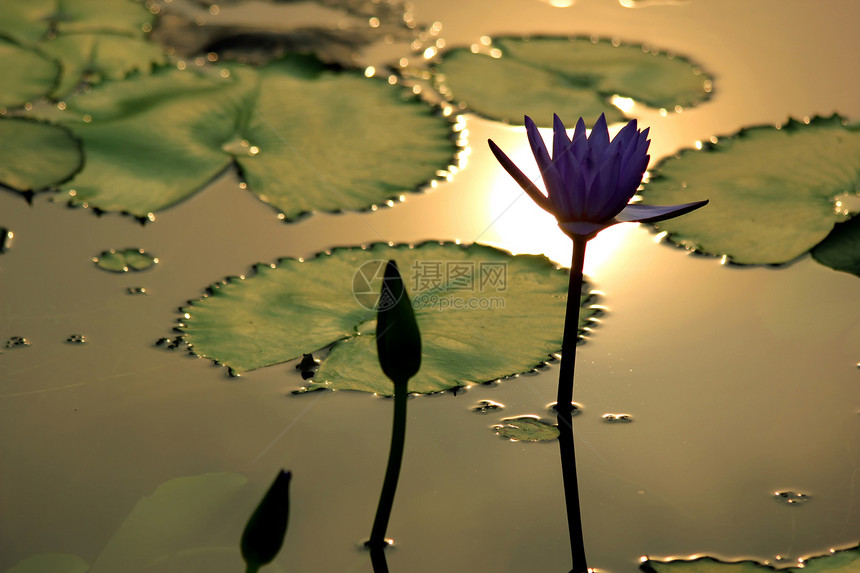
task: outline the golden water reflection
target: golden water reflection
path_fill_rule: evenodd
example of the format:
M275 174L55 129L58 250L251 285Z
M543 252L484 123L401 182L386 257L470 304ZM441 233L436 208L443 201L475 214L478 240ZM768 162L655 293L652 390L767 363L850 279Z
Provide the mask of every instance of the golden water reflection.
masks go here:
M572 241L560 229L555 218L532 201L512 178L503 169L497 169L495 179L489 187L492 191L487 201L488 217L493 223L478 240L510 251L516 254L542 254L561 265L569 268L572 255ZM594 276L611 261L613 252L619 248L626 238L638 225L634 224L618 224L604 230L588 243L584 268L585 275ZM537 174L537 168L525 137L522 137L522 145L511 153L505 148L510 158L543 190L543 185Z

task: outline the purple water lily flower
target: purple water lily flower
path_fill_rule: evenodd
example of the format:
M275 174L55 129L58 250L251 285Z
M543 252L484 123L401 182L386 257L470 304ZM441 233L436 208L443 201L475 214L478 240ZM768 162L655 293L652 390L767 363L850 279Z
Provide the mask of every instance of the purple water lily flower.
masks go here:
M636 120L632 120L610 141L605 117L602 113L588 137L582 117L577 123L572 139L568 139L563 122L554 114L553 139L553 153L551 158L534 122L526 115L525 124L530 144L547 191L545 196L535 185L501 150L492 140L487 140L492 152L504 168L538 205L555 216L562 230L572 238L576 236L589 239L608 226L622 222L654 222L680 216L706 204L708 200L672 206L654 206L628 203L641 183L650 158L647 153L650 143L648 136L649 129L638 131Z

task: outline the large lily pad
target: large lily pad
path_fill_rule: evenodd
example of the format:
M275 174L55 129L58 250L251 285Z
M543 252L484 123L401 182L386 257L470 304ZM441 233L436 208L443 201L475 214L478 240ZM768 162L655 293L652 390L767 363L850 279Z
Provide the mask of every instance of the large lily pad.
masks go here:
M56 63L42 55L8 41L0 37L0 78L3 78L3 87L0 91L0 108L10 108L19 107L49 92L54 86L58 75L59 69Z
M129 0L28 0L24 2L3 2L0 6L0 34L24 44L35 44L48 37L51 33L94 32L142 36L146 27L152 23L154 16L143 3Z
M232 504L248 481L244 476L228 473L213 473L196 476L173 479L160 485L151 495L140 500L113 536L93 566L93 573L132 570L153 562L158 558L197 546L205 541L201 536Z
M313 59L296 57L275 62L259 70L237 64L205 72L162 68L153 74L105 84L67 99L67 111L55 119L67 126L83 141L87 159L84 169L64 187L73 203L88 205L106 211L123 211L142 218L193 195L230 164L237 164L250 190L291 218L312 210L330 211L367 208L414 189L450 164L455 152L450 122L397 86L353 72L335 74Z
M776 568L751 561L726 562L708 557L689 560L675 560L664 562L648 559L639 567L647 573L772 573L777 571L785 573L852 573L860 570L860 548L855 547L845 550L832 552L828 555L818 556L805 560L802 567Z
M540 125L549 126L554 112L563 117L582 117L591 125L603 112L609 121L622 120L622 114L610 101L613 95L627 97L656 108L686 107L707 99L712 81L689 61L642 46L622 44L605 40L595 42L586 38L539 37L535 38L495 38L492 50L474 52L466 48L457 48L446 53L436 68L440 81L453 99L465 103L471 111L493 119L519 124L526 113Z
M51 93L52 97L61 97L72 91L84 79L91 84L96 84L108 79L119 80L135 72L149 73L155 65L167 63L167 57L160 46L141 38L110 34L80 33L82 34L65 34L39 46L44 53L61 62L61 75L58 83Z
M86 561L76 555L57 553L43 553L26 558L11 568L6 570L6 573L86 573L90 570L89 565Z
M114 573L119 571L134 573L183 573L191 571L205 571L209 573L224 573L244 570L238 540L225 541L229 546L217 545L211 534L213 523L226 523L236 518L238 504L243 503L247 489L247 479L242 475L230 473L211 473L173 479L159 485L152 494L141 499L130 512L91 567L85 560L75 555L56 553L43 553L26 558L5 573ZM283 573L283 569L275 562L266 568L273 573Z
M0 95L0 105L17 106L38 96L60 97L68 93L84 79L93 84L104 78L120 79L133 71L148 71L153 64L166 62L166 57L161 47L144 39L145 30L150 29L154 16L142 3L129 0L77 0L65 2L54 0L34 0L26 2L7 2L0 4L0 34L20 44L19 53L12 57L5 41L0 42L0 77L4 78L4 93ZM21 101L17 93L27 89L27 98ZM48 56L52 61L38 62Z
M824 239L837 223L846 220L846 215L836 210L836 198L847 193L858 194L857 182L860 177L860 124L849 125L835 115L829 118L816 118L808 123L791 120L780 128L764 126L745 129L734 135L705 146L702 151L688 150L661 163L643 192L644 202L651 204L673 204L699 199L710 199L708 207L682 217L657 223L656 229L669 232L668 238L677 244L713 255L724 255L732 262L742 264L778 264L788 262L805 253Z
M80 146L67 130L58 126L24 119L12 118L0 118L0 157L4 158L0 164L0 184L22 192L32 192L56 185L69 178L80 168L82 161Z
M288 361L333 344L307 388L351 389L390 395L394 390L378 364L374 334L376 313L373 307L384 260L396 259L413 302L422 339L422 368L410 382L410 392L428 393L491 380L529 370L560 349L569 275L542 256L514 255L487 246L426 243L417 247L377 244L365 249L341 248L307 261L284 259L274 266L258 265L253 275L243 279L230 279L211 288L209 295L186 306L181 331L195 353L222 363L238 373ZM587 291L582 296L582 325L594 314Z

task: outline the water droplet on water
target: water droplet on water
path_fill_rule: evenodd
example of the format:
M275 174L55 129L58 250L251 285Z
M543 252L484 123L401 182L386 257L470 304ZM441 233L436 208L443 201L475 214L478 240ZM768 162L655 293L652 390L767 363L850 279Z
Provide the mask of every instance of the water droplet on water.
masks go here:
M5 347L8 349L26 347L30 345L30 342L26 338L18 336L11 336L7 341Z
M504 405L498 402L490 400L480 400L476 405L471 408L472 412L480 414L486 414L495 411L503 409Z
M630 423L633 421L633 417L628 414L619 414L607 413L601 416L602 421L609 423Z
M809 495L803 493L792 491L775 491L773 494L775 500L788 505L796 505L805 503L809 501L810 497Z
M12 231L5 227L0 227L0 253L6 252L11 246L14 235Z
M85 344L86 340L85 336L81 334L73 334L66 338L66 343L75 344Z

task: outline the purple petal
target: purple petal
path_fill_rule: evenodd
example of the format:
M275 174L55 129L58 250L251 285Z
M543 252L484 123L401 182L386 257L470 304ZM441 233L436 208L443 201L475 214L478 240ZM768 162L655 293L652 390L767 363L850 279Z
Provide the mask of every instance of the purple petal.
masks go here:
M571 141L567 136L565 127L558 115L554 113L553 134L553 152L552 157L556 159L562 156L567 150L571 143Z
M600 167L599 171L593 182L588 195L588 221L606 221L611 219L626 206L635 191L635 187L628 194L626 189L619 188L618 184L619 174L620 150L616 144L616 149L612 151L612 145L607 152L613 151L613 155L608 156Z
M615 218L618 222L637 222L652 223L680 216L697 209L707 204L708 200L670 206L661 206L634 204L627 205Z
M553 165L544 142L535 123L528 116L524 116L524 120L529 142L549 196L564 188L564 183L558 171Z
M542 208L553 214L552 204L547 198L534 184L507 156L492 140L487 140L493 154L502 166L529 196Z
M575 127L574 136L573 134L571 149L576 159L581 162L587 154L588 150L588 143L586 133L586 127L583 119L580 117Z
M597 159L598 164L603 157L606 149L609 145L610 141L608 131L605 115L601 114L592 129L591 133L588 138L589 148L593 155Z

